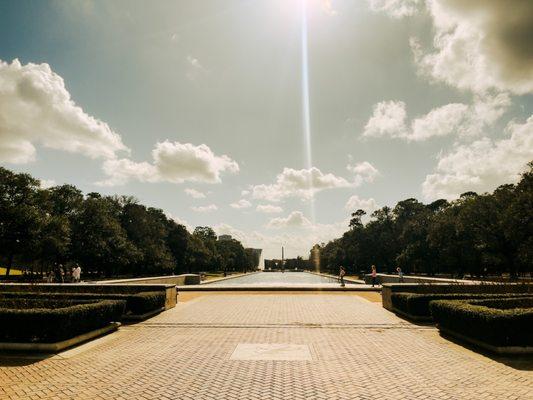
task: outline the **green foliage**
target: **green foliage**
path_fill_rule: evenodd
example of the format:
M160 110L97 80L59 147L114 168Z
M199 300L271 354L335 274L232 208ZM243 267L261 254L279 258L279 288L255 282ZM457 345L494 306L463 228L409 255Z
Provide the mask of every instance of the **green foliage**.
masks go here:
M443 328L470 338L495 346L533 346L533 332L531 328L533 324L533 296L528 298L487 300L438 300L430 302L430 309L434 320Z
M426 294L406 293L400 292L391 294L391 301L394 308L411 316L416 317L431 317L429 305L431 301L438 300L451 300L474 299L490 299L514 297L529 297L533 296L533 293L509 293L505 294L491 293L432 293Z
M71 185L56 186L49 189L41 189L37 180L26 174L16 174L0 166L0 265L7 265L6 276L14 266L59 273L60 268L70 270L76 262L81 265L83 275L112 276L122 275L139 276L203 271L216 269L245 270L251 266L253 261L247 257L240 242L234 241L228 245L218 245L216 234L210 227L197 227L192 235L185 227L166 217L162 210L144 206L131 197L103 196L97 193L89 193L84 197L81 191Z
M112 321L120 321L125 305L125 301L113 301L109 300L92 302L43 300L15 299L17 300L0 300L0 342L40 342L51 343L61 341L105 326Z
M513 277L533 270L533 173L533 163L529 163L529 171L523 174L519 183L515 185L502 185L492 193L478 194L471 192L464 193L455 201L440 199L426 205L412 198L398 202L394 208L384 207L372 213L368 222L364 223L365 212L359 209L352 213L348 231L341 237L320 246L320 264L323 271L336 272L341 264L347 268L349 273L355 273L362 270L369 271L371 265L376 265L379 272L395 272L397 266L401 267L404 273L433 275L439 273L449 274L460 277L466 274L477 277L506 273Z

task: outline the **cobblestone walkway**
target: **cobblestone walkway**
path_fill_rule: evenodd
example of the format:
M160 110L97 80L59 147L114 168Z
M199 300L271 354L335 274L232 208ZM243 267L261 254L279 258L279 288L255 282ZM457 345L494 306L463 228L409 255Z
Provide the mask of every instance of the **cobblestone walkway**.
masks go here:
M16 356L0 356L0 399L239 399L396 399L533 399L533 363L526 361L516 366L478 354L441 338L434 328L410 324L372 303L353 295L276 295L207 295L194 299L145 322L123 327L117 332L59 355L44 359L20 358ZM237 345L246 343L307 345L312 357L311 361L234 360L230 359Z

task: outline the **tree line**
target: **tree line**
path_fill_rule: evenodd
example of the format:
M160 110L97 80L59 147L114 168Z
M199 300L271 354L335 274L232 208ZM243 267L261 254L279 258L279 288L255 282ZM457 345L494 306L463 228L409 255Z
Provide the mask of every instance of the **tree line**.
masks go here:
M122 275L137 276L206 271L244 271L256 267L258 261L251 252L246 251L241 243L235 239L220 241L211 227L197 227L192 234L182 225L167 217L162 210L142 205L134 197L120 196L104 196L95 192L85 195L73 185L61 185L45 189L41 188L39 181L28 174L13 172L0 166L0 266L6 266L6 276L15 267L40 273L52 271L62 264L66 268L78 263L86 273L102 276L115 276Z
M413 198L398 202L394 208L385 206L371 214L368 223L362 223L366 212L360 209L351 214L349 229L343 236L328 243L319 245L321 270L336 272L341 264L351 272L368 271L371 265L376 265L379 272L392 273L399 266L406 273L435 275L442 274L457 276L469 275L478 277L482 276L508 274L512 277L533 271L533 162L529 162L528 169L517 184L504 184L491 193L478 194L474 192L466 192L453 202L441 199L426 205Z

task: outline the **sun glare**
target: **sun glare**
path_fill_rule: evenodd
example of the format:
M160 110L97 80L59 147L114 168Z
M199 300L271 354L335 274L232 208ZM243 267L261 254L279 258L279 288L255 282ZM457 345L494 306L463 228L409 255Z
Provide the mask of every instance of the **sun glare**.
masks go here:
M301 15L301 85L302 107L302 128L305 157L305 168L310 169L312 168L311 126L310 115L309 73L308 42L308 25L307 0L301 0L301 5L300 9ZM316 220L315 211L314 196L312 195L310 201L310 214L313 224ZM312 174L309 174L309 190L312 194L313 189Z

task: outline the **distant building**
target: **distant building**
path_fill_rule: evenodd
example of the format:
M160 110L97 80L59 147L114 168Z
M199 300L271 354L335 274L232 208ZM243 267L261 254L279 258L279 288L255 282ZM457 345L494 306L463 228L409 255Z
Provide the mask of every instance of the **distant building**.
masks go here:
M218 236L218 240L221 241L228 241L232 240L232 236L230 235L224 234L226 235L222 235Z
M311 250L310 255L310 260L309 260L311 265L315 270L319 270L320 268L320 246L316 243Z
M245 251L250 257L253 261L253 263L252 268L256 269L260 267L261 256L262 254L262 249L248 248L246 248Z

